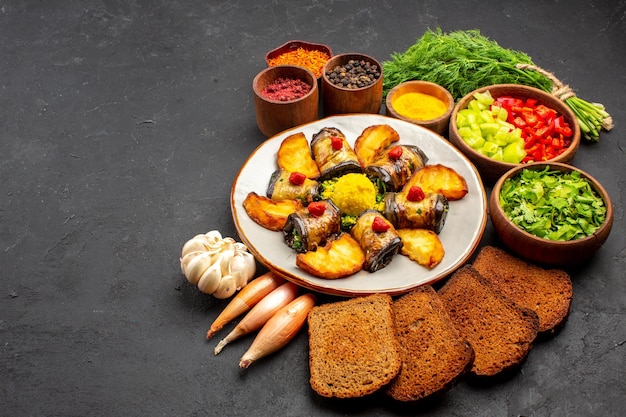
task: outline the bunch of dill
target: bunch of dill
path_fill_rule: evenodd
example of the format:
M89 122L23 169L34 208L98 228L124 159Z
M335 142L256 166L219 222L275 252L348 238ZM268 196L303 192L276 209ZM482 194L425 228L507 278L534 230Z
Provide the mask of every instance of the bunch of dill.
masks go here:
M390 60L382 63L384 77L383 82L383 94L385 98L392 88L403 82L413 80L422 80L436 83L446 88L452 95L457 100L474 90L488 85L509 83L527 85L550 93L555 88L554 80L536 68L531 58L526 53L501 47L498 43L480 34L479 30L455 31L446 34L439 28L435 30L429 30L403 53L393 53ZM610 130L612 126L612 119L601 104L588 102L572 94L563 100L572 110L577 118L583 134L587 140L598 142L600 129Z

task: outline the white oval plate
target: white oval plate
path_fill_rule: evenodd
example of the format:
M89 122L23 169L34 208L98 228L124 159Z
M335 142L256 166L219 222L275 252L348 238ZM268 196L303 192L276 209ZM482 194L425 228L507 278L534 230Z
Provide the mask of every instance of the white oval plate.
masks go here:
M312 290L334 295L347 296L367 295L375 293L402 294L421 285L430 284L447 276L463 265L476 249L485 230L487 219L487 202L485 190L477 170L471 162L444 138L427 129L410 123L380 115L358 114L331 117L323 119L285 131L265 141L252 153L244 164L234 182L231 192L231 207L236 228L242 241L258 261L274 272L295 283ZM432 269L425 268L399 253L388 266L374 273L363 271L345 278L330 280L313 276L299 269L295 264L296 253L284 243L282 233L268 230L257 224L249 218L242 205L249 192L254 191L260 195L265 195L271 174L277 169L276 155L282 141L291 134L303 132L309 141L315 133L325 127L335 127L342 131L352 146L364 129L375 124L388 124L400 134L400 144L411 144L419 146L429 158L428 164L442 164L454 169L467 180L469 192L463 199L450 202L450 209L443 229L439 235L445 250L445 255L441 263Z

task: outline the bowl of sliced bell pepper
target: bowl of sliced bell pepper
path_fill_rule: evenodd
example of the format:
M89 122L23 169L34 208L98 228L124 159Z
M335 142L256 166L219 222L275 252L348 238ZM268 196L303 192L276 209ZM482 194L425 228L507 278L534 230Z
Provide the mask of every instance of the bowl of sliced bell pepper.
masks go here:
M449 126L449 140L475 164L484 182L494 184L505 173L516 166L537 162L548 162L571 163L581 142L581 134L578 122L573 112L562 100L551 94L533 87L515 84L500 84L482 87L471 92L459 100L452 113Z

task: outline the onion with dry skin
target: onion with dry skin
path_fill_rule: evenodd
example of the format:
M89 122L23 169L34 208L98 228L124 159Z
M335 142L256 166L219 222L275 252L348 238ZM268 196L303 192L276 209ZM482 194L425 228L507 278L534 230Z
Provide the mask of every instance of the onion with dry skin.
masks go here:
M276 275L270 271L250 281L229 303L211 325L207 333L207 339L209 339L229 322L253 307L267 295L279 286L284 283L284 279Z
M308 293L300 296L279 310L261 329L255 338L247 352L241 357L239 366L242 368L247 368L254 362L282 348L295 336L305 323L309 312L315 304L316 300L315 294Z
M237 242L232 238L228 237L223 238L220 232L214 230L207 233L197 235L184 244L180 260L181 270L189 282L203 292L222 299L230 297L237 291L244 287L256 272L256 263L254 257L243 243Z
M298 286L291 282L286 282L267 295L252 308L229 334L220 341L213 351L215 355L219 354L225 345L233 341L262 327L276 312L296 298L298 291Z

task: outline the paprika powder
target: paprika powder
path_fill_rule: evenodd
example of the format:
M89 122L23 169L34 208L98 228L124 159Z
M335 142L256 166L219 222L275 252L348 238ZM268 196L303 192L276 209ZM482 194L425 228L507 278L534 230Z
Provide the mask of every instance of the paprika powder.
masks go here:
M282 78L278 78L262 90L261 93L266 99L280 101L291 101L303 97L311 91L311 85L299 79Z

